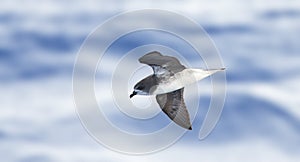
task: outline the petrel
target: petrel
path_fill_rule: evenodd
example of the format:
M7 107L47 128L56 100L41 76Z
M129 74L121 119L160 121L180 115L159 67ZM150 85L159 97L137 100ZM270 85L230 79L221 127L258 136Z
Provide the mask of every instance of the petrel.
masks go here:
M134 90L130 96L130 98L136 95L156 95L156 100L163 112L173 121L180 126L186 129L192 130L192 126L190 120L189 114L186 107L183 96L184 86L194 83L219 71L225 70L225 68L215 69L208 70L200 69L187 68L179 62L177 58L170 56L164 56L159 52L153 51L139 58L139 62L151 66L154 72L154 74L148 76L140 81L134 86Z

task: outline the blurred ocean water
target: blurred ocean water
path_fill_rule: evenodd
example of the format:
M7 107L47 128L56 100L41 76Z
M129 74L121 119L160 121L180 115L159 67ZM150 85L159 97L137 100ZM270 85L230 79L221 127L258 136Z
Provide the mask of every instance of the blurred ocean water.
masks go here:
M130 2L118 0L109 1L103 0L93 0L89 1L51 0L39 1L35 0L17 1L2 0L0 4L0 115L0 157L1 161L18 161L22 162L47 161L199 161L274 161L284 162L300 160L300 120L299 102L300 90L299 84L300 78L300 9L300 2L290 0L260 1L239 1L235 0L225 1L218 0L210 1L205 0L175 1L168 0L145 2L135 0ZM208 138L203 141L198 141L197 137L200 126L209 105L209 89L205 87L209 84L209 79L199 83L204 95L200 98L200 108L194 123L194 130L186 134L174 145L160 152L144 156L130 156L116 153L105 148L94 141L86 132L82 126L76 114L73 102L72 89L72 72L76 54L87 35L100 24L110 17L125 11L145 8L159 8L177 12L195 20L210 34L220 52L227 70L227 95L223 113L217 126ZM181 45L166 35L162 37L161 33L135 33L119 40L112 46L109 52L117 57L131 49L147 43L158 42L174 47L178 50L191 52L187 46ZM112 114L112 118L117 122L121 115ZM141 129L141 125L132 123L135 129ZM162 116L163 120L153 124L169 121ZM141 40L144 35L149 39ZM116 30L122 26L116 26Z

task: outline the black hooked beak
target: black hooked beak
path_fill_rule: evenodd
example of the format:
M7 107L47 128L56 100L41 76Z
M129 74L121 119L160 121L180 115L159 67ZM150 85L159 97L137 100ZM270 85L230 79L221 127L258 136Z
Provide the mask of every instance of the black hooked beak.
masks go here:
M132 91L134 92L130 95L130 99L131 98L137 94L137 92L136 91Z

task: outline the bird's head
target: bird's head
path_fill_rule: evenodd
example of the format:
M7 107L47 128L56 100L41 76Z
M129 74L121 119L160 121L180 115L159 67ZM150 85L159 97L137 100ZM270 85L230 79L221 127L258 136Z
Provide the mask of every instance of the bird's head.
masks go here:
M134 86L134 90L130 96L129 97L131 98L136 95L150 95L150 92L154 86L155 86L156 82L155 78L152 76L150 76L140 81Z
M131 98L136 95L147 95L148 93L146 89L146 85L141 81L134 86L134 90L130 96L130 98Z

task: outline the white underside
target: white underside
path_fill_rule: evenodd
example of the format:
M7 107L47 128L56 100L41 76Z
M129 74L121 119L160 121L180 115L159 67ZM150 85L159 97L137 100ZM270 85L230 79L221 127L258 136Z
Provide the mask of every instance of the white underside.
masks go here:
M194 83L207 77L213 74L218 71L223 71L221 70L212 70L194 69L184 69L184 70L178 73L171 77L167 80L160 83L152 93L153 94L161 94L171 92L184 87L190 84Z

